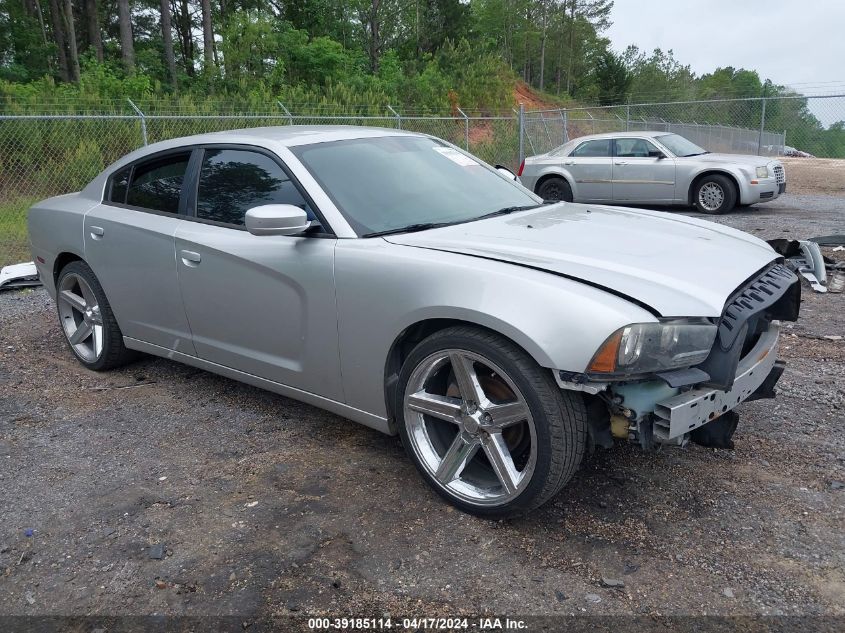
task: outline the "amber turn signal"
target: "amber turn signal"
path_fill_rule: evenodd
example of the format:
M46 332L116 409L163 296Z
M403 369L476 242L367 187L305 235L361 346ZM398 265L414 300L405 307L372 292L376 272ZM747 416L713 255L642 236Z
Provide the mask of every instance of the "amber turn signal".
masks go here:
M608 338L596 353L590 363L587 370L588 372L603 373L613 373L616 369L619 349L624 329L620 329Z

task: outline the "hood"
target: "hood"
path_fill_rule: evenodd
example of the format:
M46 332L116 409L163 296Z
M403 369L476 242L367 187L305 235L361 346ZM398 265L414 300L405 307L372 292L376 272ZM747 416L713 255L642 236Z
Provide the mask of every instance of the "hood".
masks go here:
M392 243L464 254L518 264L559 274L605 288L648 306L662 316L718 317L730 295L745 281L779 256L765 242L735 229L675 214L571 203L559 203L528 211L415 233L393 235L383 238Z
M684 161L727 164L748 167L766 166L771 162L776 162L774 159L764 156L733 154L717 153L712 153L686 157L678 157L676 160Z

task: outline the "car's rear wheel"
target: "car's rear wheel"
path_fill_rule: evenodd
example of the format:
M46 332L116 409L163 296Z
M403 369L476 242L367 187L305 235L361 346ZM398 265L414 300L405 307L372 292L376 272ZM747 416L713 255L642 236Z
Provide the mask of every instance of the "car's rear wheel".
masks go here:
M565 485L580 464L585 444L586 414L581 395L559 390L551 375L515 344L491 332L462 326L439 331L418 344L406 360L401 370L395 406L400 434L407 451L426 480L438 493L460 509L482 516L501 517L522 514L548 501Z
M543 181L538 188L536 193L545 200L563 201L570 202L574 201L571 188L568 182L564 178L556 177L552 177Z
M734 208L737 200L737 194L735 185L728 177L718 174L713 174L702 177L696 184L693 194L693 200L696 207L700 212L711 214L723 214Z
M56 297L59 320L68 343L75 356L85 367L97 371L103 371L125 364L134 358L135 354L124 346L122 334L118 326L102 287L90 267L82 261L73 261L63 268L57 279L57 293Z

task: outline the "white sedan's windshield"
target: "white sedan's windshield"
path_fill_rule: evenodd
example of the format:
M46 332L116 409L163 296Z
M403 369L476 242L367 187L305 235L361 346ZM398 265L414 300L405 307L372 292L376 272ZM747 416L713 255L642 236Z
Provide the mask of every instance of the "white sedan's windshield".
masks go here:
M675 134L670 134L657 137L659 141L677 157L684 157L709 153L706 150L698 146L682 136Z
M361 236L388 231L396 231L416 225L467 222L506 208L536 206L540 202L527 191L497 174L470 157L433 139L410 136L388 136L305 145L290 148L331 198L355 231Z

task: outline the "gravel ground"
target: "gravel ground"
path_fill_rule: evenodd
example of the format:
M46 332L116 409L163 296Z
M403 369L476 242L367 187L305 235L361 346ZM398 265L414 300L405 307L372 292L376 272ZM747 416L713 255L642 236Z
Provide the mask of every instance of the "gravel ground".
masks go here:
M845 390L845 341L828 338L845 335L843 294L815 295L805 286L801 320L786 326L781 355L788 361L777 400L742 404L735 451L713 450L693 445L647 453L626 444L595 454L556 500L523 520L488 522L451 509L423 484L397 440L311 407L166 360L149 358L110 374L89 373L73 360L59 331L52 302L41 289L0 294L0 614L125 614L236 615L247 624L290 614L435 616L489 611L512 614L768 614L845 615ZM845 221L843 198L788 195L773 203L715 219L765 238L800 238L842 231ZM623 581L624 587L605 587L602 578Z

